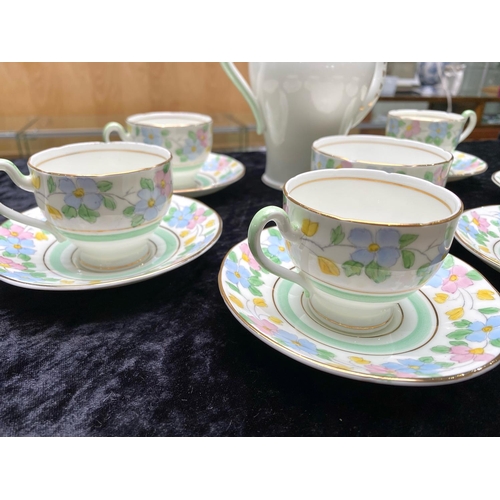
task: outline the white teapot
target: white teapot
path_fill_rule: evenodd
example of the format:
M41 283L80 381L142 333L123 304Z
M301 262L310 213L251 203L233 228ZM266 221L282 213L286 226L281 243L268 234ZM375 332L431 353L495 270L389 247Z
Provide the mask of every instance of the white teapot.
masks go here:
M222 62L221 66L247 101L256 119L257 133L264 134L267 154L265 172L261 180L271 188L280 189L291 178L310 169L311 146L314 140L324 136L345 135L367 115L378 99L385 79L387 63L369 62L249 62L250 87L232 62Z

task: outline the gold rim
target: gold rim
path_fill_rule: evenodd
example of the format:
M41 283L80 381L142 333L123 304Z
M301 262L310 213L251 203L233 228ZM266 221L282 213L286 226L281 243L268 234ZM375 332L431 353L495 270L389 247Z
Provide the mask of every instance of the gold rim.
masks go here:
M195 117L206 117L207 119L198 123L182 125L168 124L170 125L159 125L147 124L139 122L133 121L134 116L144 116L147 114L142 114L134 115L127 117L126 121L127 125L136 126L141 126L159 129L172 128L178 128L197 127L207 125L213 125L213 119L208 115L199 114L195 113L181 112L164 113L158 112L160 113L150 113L150 115L156 114L157 115L175 115L179 116L181 115Z
M457 218L462 214L464 207L462 200L457 197L460 201L460 205L458 210L447 218L425 223L390 223L347 218L326 213L308 206L298 201L289 194L286 183L283 189L284 196L296 205L310 212L335 220L343 221L349 223L357 223L377 226L398 227L423 227L441 224L449 222ZM435 199L444 205L451 211L453 209L439 198L418 188L414 187L378 179L371 179L352 177L340 177L337 179L326 179L335 181L344 180L352 180L382 183L389 184L408 189L417 191ZM292 191L304 185L315 182L325 181L325 177L304 182L294 187Z

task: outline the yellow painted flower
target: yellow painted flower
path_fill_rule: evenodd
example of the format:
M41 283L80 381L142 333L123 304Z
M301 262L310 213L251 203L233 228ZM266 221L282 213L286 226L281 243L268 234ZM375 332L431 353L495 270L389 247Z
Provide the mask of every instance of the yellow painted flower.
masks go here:
M282 320L273 316L270 316L268 319L272 322L276 324L282 324Z
M50 216L55 219L62 219L63 217L60 211L50 205L46 205L48 211Z
M359 364L371 364L371 362L360 357L354 356L350 356L349 359L350 359L356 363Z
M182 237L183 238L187 236L190 232L189 230L183 230L182 232L181 230L180 237Z
M196 235L190 238L185 241L185 245L187 246L194 242L196 238Z
M61 283L64 284L69 285L74 283L74 280L68 280L65 279L61 280Z
M479 249L486 253L490 253L490 250L486 247L482 245L479 245Z
M340 275L340 271L337 265L331 260L321 256L319 257L318 258L318 263L320 268L323 273L331 275L338 276Z
M454 321L459 319L463 317L464 313L464 311L462 307L459 307L446 312L447 316L449 317L449 319Z
M444 293L436 293L435 297L434 295L434 300L438 303L442 304L443 303L449 298L449 295Z
M208 221L206 225L204 226L207 228L211 227L215 225L215 220L211 219L213 220Z
M38 231L35 235L35 239L37 239L39 241L44 240L48 240L48 238L46 234L40 231Z
M318 228L318 223L312 222L308 219L304 219L302 223L301 231L307 236L311 237L312 236L317 232Z
M253 301L254 304L259 307L267 307L267 305L264 299L260 298L254 298Z
M234 303L241 308L243 308L244 307L242 302L236 297L234 295L230 294L229 297L230 300Z
M39 189L41 184L41 178L39 177L40 176L32 175L31 179L31 183L35 189Z
M477 295L478 299L483 300L494 300L494 294L493 290L488 290L482 289L477 292Z

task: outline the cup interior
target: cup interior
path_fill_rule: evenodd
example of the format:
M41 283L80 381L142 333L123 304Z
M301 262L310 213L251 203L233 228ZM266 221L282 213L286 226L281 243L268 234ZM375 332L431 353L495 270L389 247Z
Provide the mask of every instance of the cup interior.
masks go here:
M152 113L138 114L127 118L127 123L135 125L141 125L150 127L165 128L177 128L194 126L207 124L212 122L212 118L210 116L196 113L174 112L156 112Z
M136 143L119 142L103 143L83 143L54 148L37 153L30 158L28 164L33 168L48 174L79 176L100 176L115 175L152 169L170 160L171 156L169 151L161 147Z
M393 166L432 166L452 161L452 154L435 146L408 140L382 136L356 135L349 136L327 137L313 142L313 148L325 155L353 163L366 163Z
M311 171L295 177L286 184L284 189L286 197L302 207L325 216L348 221L388 225L424 225L450 220L458 216L463 210L462 202L456 195L446 189L423 180L398 174L391 174L381 171L357 169Z
M402 120L409 121L436 122L446 122L450 123L457 122L465 122L466 118L459 114L441 111L427 110L403 109L401 110L394 110L389 112L388 115Z

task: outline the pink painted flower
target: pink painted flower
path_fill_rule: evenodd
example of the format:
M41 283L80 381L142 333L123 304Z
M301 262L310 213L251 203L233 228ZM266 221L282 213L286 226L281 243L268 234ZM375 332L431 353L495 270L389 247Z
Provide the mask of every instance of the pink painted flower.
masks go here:
M249 247L247 243L242 243L239 248L241 249L242 253L242 259L247 262L252 269L259 271L261 268L260 266L254 258L251 253Z
M197 136L198 140L204 148L208 146L208 136L207 132L200 129L200 130L197 131Z
M405 138L409 138L414 136L420 133L420 124L416 120L405 126L404 133L405 134L403 134Z
M495 355L485 353L483 348L471 348L468 346L459 345L461 346L454 346L451 348L451 352L453 355L450 359L454 361L461 363L471 361L489 361L494 359Z
M463 267L459 265L454 265L449 271L449 275L443 279L441 289L449 293L455 293L458 288L465 288L473 284L472 280L466 276L467 270Z
M485 218L481 217L480 216L477 212L473 211L471 212L472 218L472 223L476 225L480 231L487 232L490 225L490 224Z
M224 157L220 157L220 158L217 165L217 170L218 172L223 171L227 169L230 163L230 161L228 158Z
M159 188L162 193L168 196L172 190L172 183L171 176L168 172L158 171L155 176L154 181L155 185Z
M261 319L250 316L249 318L256 326L262 330L267 334L273 334L277 332L278 330L278 325L274 324L269 321L265 319Z
M377 375L390 375L401 378L419 378L415 373L406 373L402 372L382 366L370 364L365 366L364 368L371 373Z
M4 227L0 227L0 235L7 237L14 237L22 240L25 239L31 239L35 236L30 232L25 230L25 228L15 224L14 224L8 229Z
M0 267L4 268L5 269L9 269L26 270L26 268L22 265L16 263L10 259L0 256Z
M193 213L192 217L187 226L187 229L193 229L197 224L201 224L205 221L207 217L202 214L206 211L205 210L204 208L199 208Z
M353 166L353 165L350 161L344 160L343 160L337 168L352 168Z

